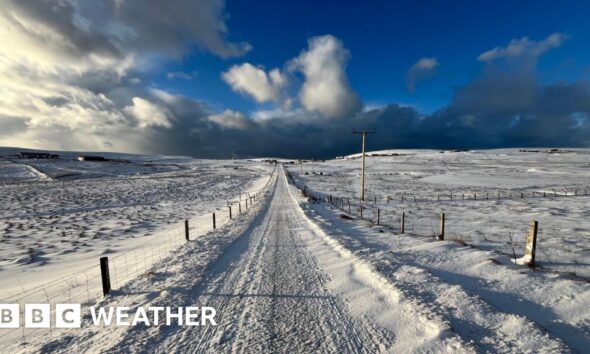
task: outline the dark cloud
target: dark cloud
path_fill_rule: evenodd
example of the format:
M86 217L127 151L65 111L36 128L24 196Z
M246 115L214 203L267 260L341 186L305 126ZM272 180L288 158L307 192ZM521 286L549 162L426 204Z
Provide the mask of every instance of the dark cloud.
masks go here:
M531 76L506 76L486 76L458 89L450 105L430 115L421 115L415 108L394 104L356 114L335 124L320 120L292 120L277 118L253 123L245 129L230 129L211 122L202 106L198 115L191 114L191 109L181 111L173 107L169 108L178 112L178 124L172 129L159 129L153 138L159 143L157 148L167 153L219 158L261 156L324 158L358 152L360 144L359 136L351 134L353 129L377 129L377 134L371 135L368 141L368 148L372 150L394 148L487 148L536 146L583 147L590 145L590 126L587 118L590 114L590 82L585 81L539 86ZM189 100L181 105L192 105Z
M8 136L20 132L25 131L27 127L27 120L20 117L7 116L0 114L0 136Z
M8 0L3 6L4 18L20 30L20 34L25 36L30 40L42 42L47 46L58 48L60 53L72 58L94 54L119 57L120 53L112 39L110 38L98 28L93 28L90 22L85 22L86 26L76 23L77 11L74 3L66 1Z
M45 51L60 58L73 61L80 61L89 56L121 60L131 55L138 56L180 56L193 45L223 57L233 57L242 55L251 48L247 43L233 43L226 40L228 30L225 23L224 0L185 0L157 1L138 0L132 1L105 0L89 1L48 0L44 1L30 0L7 0L3 5L2 20L23 43L43 47Z
M120 35L130 34L125 44L148 51L160 51L164 49L170 53L180 55L187 46L193 43L204 49L222 57L232 57L239 56L250 50L250 45L246 43L234 43L226 41L227 29L223 12L225 3L223 0L192 0L154 1L144 0L128 1L106 0L107 7L114 16L114 20L123 24L126 28ZM88 11L95 11L95 5L89 5Z

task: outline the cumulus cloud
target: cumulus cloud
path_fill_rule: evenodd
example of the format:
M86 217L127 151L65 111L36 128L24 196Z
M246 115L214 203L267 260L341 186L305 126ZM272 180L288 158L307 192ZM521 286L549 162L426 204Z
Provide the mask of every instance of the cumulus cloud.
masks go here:
M5 0L0 15L0 126L5 134L0 135L0 144L26 147L98 150L107 148L133 152L149 151L162 148L151 140L154 134L164 138L162 131L179 132L176 128L183 125L185 121L209 115L202 103L185 99L142 87L140 77L146 77L158 63L181 56L189 50L196 47L224 58L239 56L251 49L247 43L234 43L227 40L228 30L225 23L224 2L220 0L173 0L165 2L100 0L93 1L55 0L35 1Z
M308 41L308 49L302 52L291 64L291 69L301 71L305 78L299 97L304 108L309 111L319 113L324 117L330 119L340 119L348 117L358 112L362 106L360 99L350 86L345 70L346 64L350 56L349 52L344 47L342 42L334 36L326 35L312 38Z
M543 40L537 41L531 40L527 37L511 40L506 47L496 47L479 55L478 60L485 62L489 62L503 58L511 59L518 58L536 58L550 50L559 47L567 39L566 35L558 33L553 33Z
M243 113L234 111L227 109L223 113L219 114L209 115L207 119L223 128L230 129L236 129L243 130L248 128L252 126L252 121L246 117Z
M407 91L411 93L415 93L416 84L420 81L433 77L436 73L439 63L436 58L432 57L425 57L420 59L416 62L407 70L405 75L406 87Z
M163 108L140 97L134 97L132 100L133 105L124 108L125 111L137 120L139 127L144 128L158 126L170 128L172 124L169 117L170 113Z
M275 68L267 74L262 67L256 67L249 63L233 66L227 71L222 74L222 79L229 84L232 89L237 92L245 93L253 97L257 102L261 103L271 101L275 101L279 100L280 90L286 84L287 80L285 76L281 74L280 70Z

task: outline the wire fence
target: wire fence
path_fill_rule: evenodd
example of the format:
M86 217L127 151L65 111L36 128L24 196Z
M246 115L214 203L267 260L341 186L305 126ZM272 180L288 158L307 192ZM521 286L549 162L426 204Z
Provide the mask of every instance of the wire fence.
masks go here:
M407 208L395 210L393 206L385 207L369 199L367 203L356 199L332 195L311 189L301 181L288 174L289 179L312 202L329 203L344 212L343 216L367 221L374 225L380 225L388 228L395 233L435 239L443 235L444 239L451 240L481 249L499 252L516 260L524 256L531 221L512 218L498 220L486 218L470 219L460 212L444 212L444 221L441 221L442 215L431 210L408 210ZM564 226L547 220L538 231L537 238L542 241L536 243L536 264L547 270L577 274L590 274L590 265L588 261L590 238L581 233L577 239L578 243L565 239L564 234L571 234L571 229L564 230ZM573 190L568 194L561 190L561 195L581 195Z
M257 190L251 192L241 193L239 197L229 201L227 207L212 213L196 216L181 223L178 227L156 236L136 249L113 256L108 257L108 264L111 289L120 291L127 283L142 277L148 277L152 271L153 267L171 255L173 251L186 244L189 239L193 240L227 224L233 219L239 218L242 214L246 214L250 208L260 203L265 197L265 193L276 179L276 172L273 170L264 186ZM51 318L55 318L55 304L81 304L83 318L90 315L90 308L96 305L104 295L103 284L101 280L101 271L98 258L95 265L72 273L26 290L0 298L0 304L19 304L19 318L20 326L16 328L0 328L0 352L4 352L41 341L46 341L57 337L64 329L55 328L53 322L49 328L25 328L25 304L50 304Z
M504 200L515 200L537 198L583 197L590 196L590 187L563 187L558 189L551 189L545 190L541 189L512 191L486 191L463 193L431 194L412 194L404 193L393 195L373 195L365 197L366 204L375 206L393 203L426 203L449 202L491 201Z

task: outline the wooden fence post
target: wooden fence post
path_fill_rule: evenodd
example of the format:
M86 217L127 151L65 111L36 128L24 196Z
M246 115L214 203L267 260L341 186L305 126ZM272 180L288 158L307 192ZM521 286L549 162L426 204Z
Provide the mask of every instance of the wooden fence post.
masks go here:
M238 205L239 213L240 215L242 213L241 208L241 201L238 201Z
M232 219L232 209L231 205L228 206L229 212L229 219Z
M441 213L440 216L440 229L438 237L438 240L444 240L445 236L445 213Z
M351 214L351 207L350 200L351 199L347 198L348 206L348 213Z
M100 263L101 275L103 292L103 296L106 296L111 290L110 276L109 272L108 257L101 257L100 259Z
M401 223L401 232L402 234L405 233L405 212L402 212Z
M362 220L363 216L363 207L361 202L360 207L360 217Z
M527 242L525 252L525 260L529 266L534 267L535 265L536 246L537 242L538 225L538 221L534 220L531 223L529 233L527 238Z
M377 225L380 225L380 209L377 209Z
M213 229L216 229L216 218L215 213L212 213L212 219Z
M185 220L185 237L186 241L189 241L189 220Z

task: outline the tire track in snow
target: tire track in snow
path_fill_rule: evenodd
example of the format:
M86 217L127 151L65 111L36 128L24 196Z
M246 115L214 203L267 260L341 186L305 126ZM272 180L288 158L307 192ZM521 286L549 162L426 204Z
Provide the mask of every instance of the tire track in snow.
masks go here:
M293 203L286 192L286 184L281 180L276 188L274 199L264 215L250 233L248 250L236 261L230 263L225 272L220 272L204 285L200 303L215 307L218 311L218 327L209 326L187 334L179 341L203 350L219 350L231 352L278 352L288 350L292 352L343 352L359 353L374 352L375 336L367 331L372 325L365 322L358 326L345 309L344 305L324 286L323 274L319 271L300 239L295 236L302 226L294 216Z
M285 176L280 174L270 204L241 239L214 268L212 276L201 284L197 301L201 305L213 306L218 310L217 325L183 331L166 339L168 349L175 343L181 348L206 352L210 351L238 353L312 352L321 353L367 353L412 350L460 351L465 346L437 319L422 315L420 306L413 308L408 304L400 304L395 301L396 294L387 290L375 273L358 265L356 259L349 255L343 256L329 244L304 215L290 193Z

